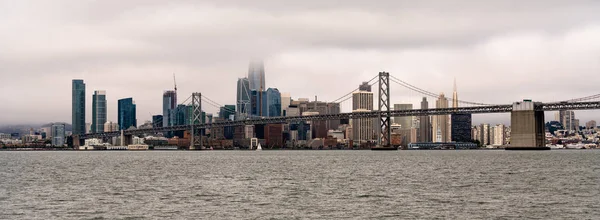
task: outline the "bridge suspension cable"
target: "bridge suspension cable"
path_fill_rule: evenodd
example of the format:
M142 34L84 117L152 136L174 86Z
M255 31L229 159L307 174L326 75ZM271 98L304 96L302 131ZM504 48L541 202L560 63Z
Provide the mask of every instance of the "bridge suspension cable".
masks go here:
M187 96L189 97L180 104L184 105L187 105L189 100L193 97L192 96L191 94L190 96Z
M337 99L332 101L334 103L340 103L346 101L348 99L347 96L353 97L351 95L355 92L359 90L359 88L357 88L355 89L341 97ZM376 79L378 78L378 74L368 81L366 82L370 83ZM369 85L373 85L375 84L371 84ZM376 82L378 82L377 80ZM341 100L343 101L340 101Z
M434 98L439 98L439 95L435 93L422 89L406 82L395 77L391 75L390 76L390 80L393 82L418 93ZM460 103L463 104L479 106L491 106L496 104L492 104L473 102L460 100L456 100ZM451 102L454 101L451 97L447 99Z
M600 98L600 94L596 94L594 95L578 98L572 99L556 102L552 102L555 103L560 103L569 102L567 103L578 102L587 101L589 100L598 99Z

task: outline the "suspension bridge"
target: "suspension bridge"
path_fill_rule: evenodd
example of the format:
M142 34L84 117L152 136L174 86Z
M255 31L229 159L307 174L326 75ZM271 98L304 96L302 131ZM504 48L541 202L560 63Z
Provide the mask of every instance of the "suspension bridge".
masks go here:
M200 93L194 93L182 103L192 107L191 124L165 127L158 127L139 129L132 129L113 132L109 132L73 135L74 144L77 148L84 139L97 138L108 138L120 136L126 143L131 141L132 136L147 135L178 131L191 131L190 149L203 149L202 130L220 127L239 126L265 124L277 124L310 121L338 120L345 119L378 118L381 129L378 138L378 147L383 149L392 148L391 143L391 117L408 116L423 116L465 114L511 113L512 137L511 145L515 147L545 147L544 111L600 109L600 94L562 101L545 103L526 101L509 104L493 104L459 100L455 100L466 107L417 109L403 110L392 110L390 100L390 81L418 94L436 99L440 97L438 94L422 89L397 78L386 72L381 72L367 82L370 86L378 85L378 91L377 110L367 111L299 116L263 117L253 117L209 123L203 123L201 119L202 115L202 105L207 104L218 109L223 106ZM353 93L360 89L356 89L331 102L335 103L342 103L351 99ZM224 109L234 114L234 110ZM448 97L449 102L456 101Z

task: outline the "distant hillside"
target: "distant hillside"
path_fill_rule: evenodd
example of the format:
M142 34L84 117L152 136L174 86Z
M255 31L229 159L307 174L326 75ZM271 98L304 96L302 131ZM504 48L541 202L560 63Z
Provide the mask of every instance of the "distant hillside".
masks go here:
M32 129L37 130L43 127L49 127L53 124L51 123L41 125L37 124L38 125L30 124L10 125L0 125L0 133L10 134L11 133L19 133L23 134L24 133L28 133L29 129L34 128ZM72 125L67 123L63 123L65 124L65 130L68 131L72 131ZM58 122L61 123L63 122Z
M65 124L65 130L68 131L72 131L72 125L64 122L55 122L57 123L61 123ZM42 125L39 127L52 127L50 126L54 123L50 123Z

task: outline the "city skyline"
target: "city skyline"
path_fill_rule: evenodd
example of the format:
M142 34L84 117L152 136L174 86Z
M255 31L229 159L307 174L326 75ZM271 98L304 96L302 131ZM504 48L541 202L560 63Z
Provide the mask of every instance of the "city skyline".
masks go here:
M194 92L202 92L222 104L236 104L236 80L247 75L249 61L256 57L263 58L267 72L266 88L276 88L283 93L290 93L293 99L319 96L319 100L332 101L382 70L429 91L448 94L452 91L452 79L457 78L461 100L506 104L528 98L537 101L555 101L597 94L598 82L594 77L599 68L594 60L599 54L600 19L597 14L598 3L572 1L552 4L532 2L520 6L523 10L538 12L520 14L504 20L497 20L498 16L512 12L512 5L507 3L471 4L464 6L464 15L455 16L443 13L450 5L424 3L401 11L422 11L431 16L425 30L409 35L391 30L414 30L415 26L399 23L386 7L395 2L381 2L362 9L360 3L349 1L345 5L333 7L327 0L313 8L307 7L312 2L301 3L297 8L274 4L246 5L242 2L208 5L177 2L167 6L158 4L138 7L130 2L112 6L59 1L38 8L28 1L1 3L0 16L9 28L20 25L13 22L25 14L23 26L40 28L23 28L16 31L5 31L0 44L0 57L4 62L0 79L7 84L0 89L5 95L18 90L17 95L0 97L3 104L0 124L41 123L52 121L71 122L71 84L73 79L83 79L86 85L86 122L90 122L92 115L92 91L107 90L107 121L117 122L117 99L132 97L136 100L139 125L162 112L161 96L164 91L173 89L171 74L175 72L180 80L178 94L182 99ZM201 23L196 15L201 10L224 16L223 24L259 28L264 25L277 33L257 30L255 35L240 37L237 31L221 29ZM474 25L451 30L445 29L442 20L459 21L470 14L494 11L473 22L487 22L491 25ZM406 90L392 85L392 103L410 103L418 107L422 97L417 94L405 99ZM473 123L510 124L507 114L473 116ZM576 111L577 117L583 122L599 119L593 111ZM226 12L236 7L242 16L258 11L266 12L259 17L234 17ZM323 25L339 33L332 36L323 35L324 31L312 27L326 20ZM99 10L115 14L71 13L73 9ZM289 14L276 21L270 19L282 6ZM417 24L422 18L407 12L403 20ZM70 36L65 36L51 29L59 30L66 24L72 25ZM371 30L369 22L381 23L383 35ZM171 22L161 23L156 20L179 11ZM355 26L347 27L345 14L356 19ZM314 20L303 20L293 16L312 13ZM564 86L564 75L574 76L570 86ZM23 100L45 106L41 112ZM566 18L562 15L578 8L578 14ZM142 12L155 9L160 13L146 15ZM185 32L189 29L202 29L208 32ZM204 36L193 41L184 40L197 35ZM132 25L137 18L148 22ZM319 39L300 33L314 33ZM549 121L554 113L548 112L545 116ZM61 7L68 3L72 3L74 8ZM436 100L429 98L430 109ZM223 48L234 53L221 53ZM290 28L278 24L284 21ZM206 109L212 114L218 109ZM41 83L51 79L53 84ZM219 37L211 36L206 33L215 33ZM360 30L361 35L351 34ZM123 15L119 11L132 12ZM451 31L456 35L444 34ZM102 18L102 22L93 19Z

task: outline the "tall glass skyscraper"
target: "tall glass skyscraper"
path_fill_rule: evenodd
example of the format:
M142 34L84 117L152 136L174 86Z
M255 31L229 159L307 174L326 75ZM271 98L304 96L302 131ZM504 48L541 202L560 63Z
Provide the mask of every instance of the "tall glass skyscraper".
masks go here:
M250 90L261 91L265 91L265 74L264 65L262 61L252 61L249 66L248 77Z
M254 116L272 117L281 116L281 95L278 89L274 88L270 88L265 91L261 92L253 90L251 92L251 114Z
M133 127L137 127L136 109L136 105L134 103L132 98L125 98L127 99L122 99L118 100L118 120L119 130L125 130L133 126Z
M281 116L281 94L278 89L274 88L269 88L264 92L263 99L263 115L269 117L274 117Z
M240 116L243 115L250 115L251 111L250 109L251 105L250 94L251 94L250 89L249 82L248 78L239 78L237 82L237 104L236 102L237 107L236 111Z
M76 79L72 81L72 134L86 134L85 111L85 96L86 86L83 80Z
M104 125L107 121L107 110L106 95L106 91L100 90L98 91L94 91L93 97L92 110L92 133L97 133L104 132Z
M165 91L163 94L163 127L168 127L174 125L175 119L175 114L176 114L175 110L177 106L177 95L176 91L172 90L168 90L170 91Z

